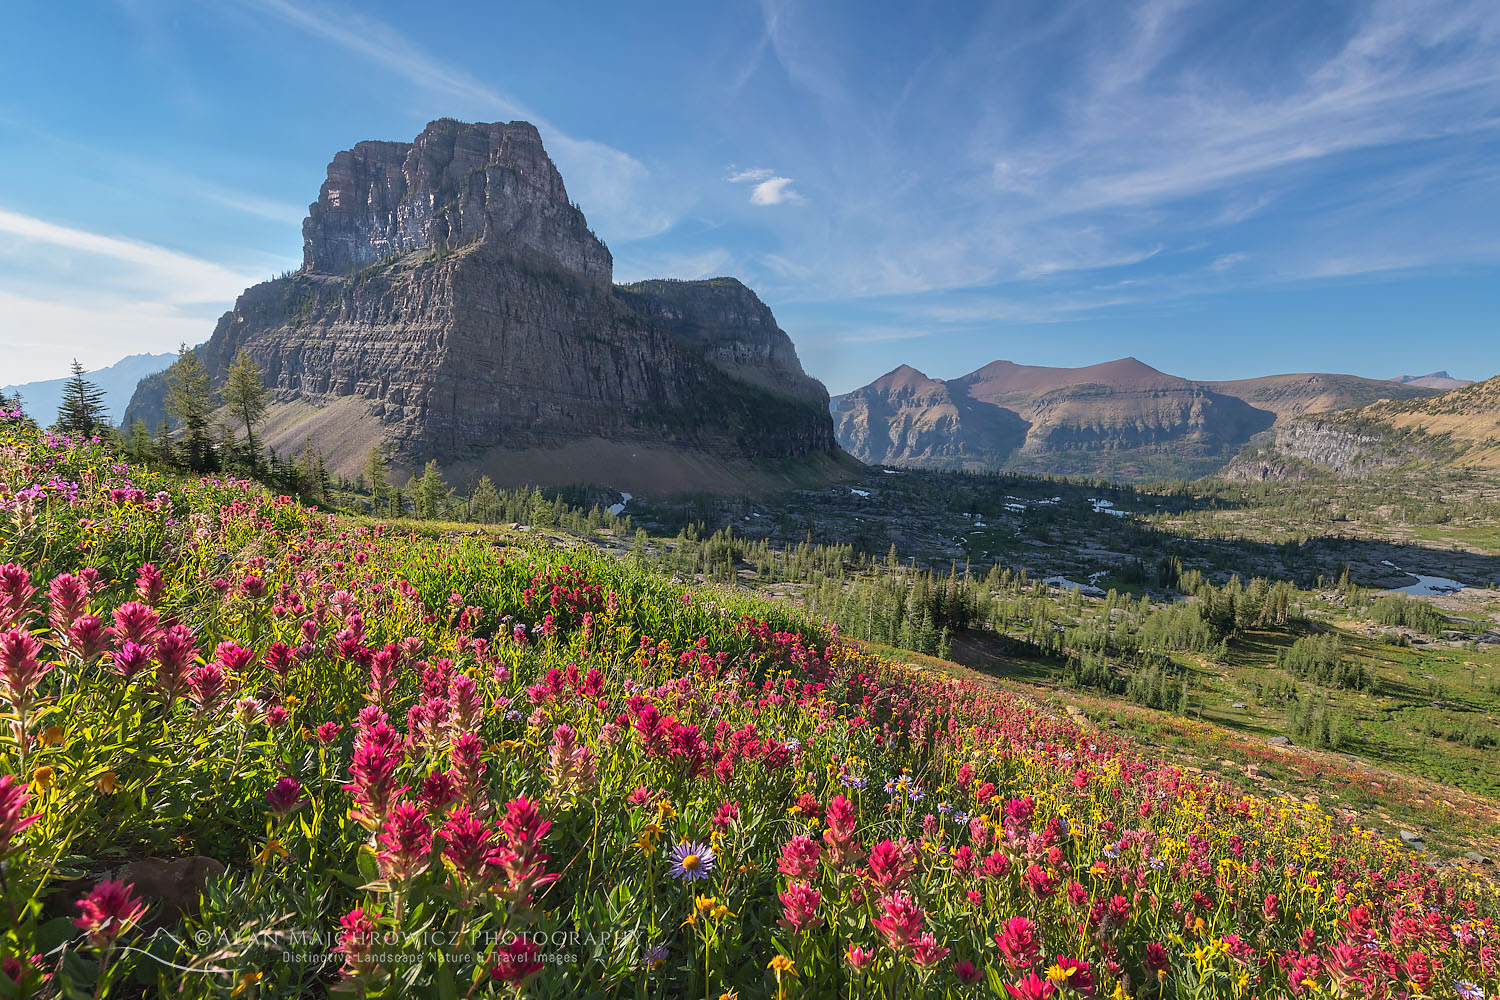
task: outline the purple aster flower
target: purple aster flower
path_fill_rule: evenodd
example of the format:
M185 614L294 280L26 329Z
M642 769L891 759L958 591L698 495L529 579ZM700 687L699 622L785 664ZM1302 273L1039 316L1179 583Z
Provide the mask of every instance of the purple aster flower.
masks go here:
M675 877L685 881L692 881L706 878L715 867L716 857L711 847L704 843L684 841L671 850L670 856L672 863L669 873Z

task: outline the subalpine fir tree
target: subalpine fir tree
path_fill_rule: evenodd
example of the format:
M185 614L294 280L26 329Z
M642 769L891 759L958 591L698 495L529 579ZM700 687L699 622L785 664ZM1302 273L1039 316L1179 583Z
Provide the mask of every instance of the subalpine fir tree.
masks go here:
M253 435L253 427L264 415L269 399L269 393L263 383L263 374L247 350L242 348L228 369L223 394L224 401L246 431L246 449L253 466L258 460L258 452Z
M178 360L166 371L167 388L166 411L177 419L183 430L182 442L187 466L196 471L208 471L214 466L215 456L210 424L210 417L215 407L215 396L209 374L194 353L184 344L180 349Z
M382 448L377 444L369 450L363 475L368 481L368 485L372 498L372 511L380 509L385 499L388 488L388 468Z
M85 378L85 370L75 357L71 365L71 376L64 386L56 426L59 432L88 438L106 427L106 421L102 390L95 384Z
M149 431L143 419L137 418L132 425L129 434L125 441L124 447L126 455L132 460L138 462L145 462L152 458L155 448Z

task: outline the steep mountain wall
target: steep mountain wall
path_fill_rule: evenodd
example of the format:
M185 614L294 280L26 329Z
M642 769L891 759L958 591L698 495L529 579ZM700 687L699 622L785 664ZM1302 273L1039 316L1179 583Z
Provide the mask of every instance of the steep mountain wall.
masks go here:
M398 465L413 469L429 459L524 482L527 456L585 442L601 460L566 474L604 483L629 474L633 455L643 448L658 456L689 452L723 461L773 461L837 455L825 390L803 372L790 340L758 297L737 281L654 282L613 290L610 253L588 230L531 127L525 123L465 125L436 121L413 143L363 143L336 156L304 228L305 263L299 272L247 289L196 353L219 384L237 351L248 350L276 395L266 437L271 447L324 449L335 471L356 472L372 443L387 446ZM159 377L141 383L127 416L159 420L166 381Z

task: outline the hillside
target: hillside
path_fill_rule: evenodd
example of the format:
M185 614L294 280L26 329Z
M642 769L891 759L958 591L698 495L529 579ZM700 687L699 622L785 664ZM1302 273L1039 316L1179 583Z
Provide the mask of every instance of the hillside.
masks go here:
M1132 358L1079 368L1026 366L1000 360L959 378L941 382L905 365L870 384L832 400L836 435L846 451L869 463L924 468L1095 475L1129 481L1205 475L1223 466L1254 436L1291 417L1363 405L1384 398L1406 399L1432 394L1432 390L1346 375L1283 375L1227 382L1197 382L1166 374Z
M558 549L544 538L338 518L238 480L178 480L126 465L100 447L49 439L8 418L0 426L0 478L51 498L0 538L0 650L21 739L0 741L0 830L7 898L21 900L3 930L7 976L25 994L97 995L454 996L497 990L536 997L741 996L1036 997L1141 995L1167 1000L1332 993L1352 975L1378 983L1394 970L1424 995L1451 981L1499 986L1488 948L1499 918L1493 881L1377 836L1344 814L1165 758L1160 738L1194 739L1195 726L1143 727L1141 742L972 676L954 677L949 664L865 651L795 612L729 588L685 587L589 548Z
M1355 477L1376 471L1406 467L1500 470L1500 376L1428 397L1400 401L1388 400L1340 413L1303 417L1280 426L1268 440L1249 449L1224 470L1226 478L1241 480L1301 479L1321 475Z
M467 124L444 119L432 123L411 143L363 142L337 155L304 224L304 264L297 272L247 289L196 352L218 384L238 351L247 349L276 395L266 419L265 443L281 454L320 449L334 474L355 476L373 446L385 447L398 471L417 469L430 458L466 479L484 472L500 483L592 483L630 490L730 488L795 463L808 472L836 468L839 458L822 385L804 374L790 340L755 294L733 278L701 282L647 282L617 290L611 285L612 259L568 194L534 127L526 123ZM126 416L153 425L163 416L164 378L143 380Z

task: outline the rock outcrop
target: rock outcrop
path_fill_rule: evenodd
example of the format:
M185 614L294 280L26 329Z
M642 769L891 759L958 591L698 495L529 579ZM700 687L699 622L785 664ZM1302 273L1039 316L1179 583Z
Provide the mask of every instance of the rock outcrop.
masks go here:
M1254 442L1223 471L1226 478L1243 481L1290 480L1324 477L1354 478L1401 467L1500 469L1500 381L1499 377L1418 398L1382 401L1345 412L1304 416L1278 425L1268 440Z
M1398 466L1415 457L1414 453L1376 428L1337 421L1309 417L1288 422L1274 430L1269 441L1237 456L1223 471L1223 478L1233 481L1299 481L1331 473L1339 477L1354 477Z
M615 296L648 320L701 348L716 365L731 376L826 407L829 397L821 383L805 375L790 337L779 328L770 309L746 285L731 277L696 281L665 279L648 280L615 287Z
M305 271L341 275L414 250L455 250L479 242L504 253L531 255L606 290L612 278L612 258L606 247L589 230L582 212L569 202L561 176L546 153L536 128L527 122L470 124L444 119L432 123L411 143L365 141L335 155L327 177L303 224Z
M695 488L696 482L642 482L642 452L652 455L653 478L681 452L702 466L837 455L823 386L805 375L790 340L755 294L733 279L612 286L610 252L588 229L531 125L524 123L466 125L447 120L432 123L413 143L365 142L337 155L304 227L303 269L246 290L196 353L218 382L239 349L249 350L276 396L262 436L272 448L290 452L311 439L336 472L355 473L372 445L385 444L398 465L411 469L432 458L463 472L487 472L502 482L586 481L628 488ZM143 381L128 416L154 417L160 410L164 379ZM562 469L551 459L569 448L570 464Z

